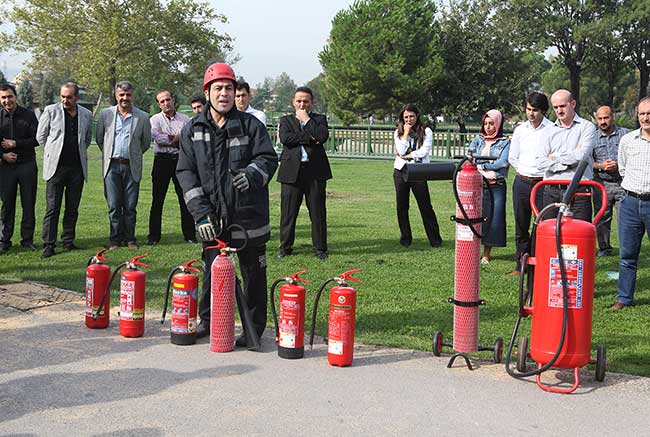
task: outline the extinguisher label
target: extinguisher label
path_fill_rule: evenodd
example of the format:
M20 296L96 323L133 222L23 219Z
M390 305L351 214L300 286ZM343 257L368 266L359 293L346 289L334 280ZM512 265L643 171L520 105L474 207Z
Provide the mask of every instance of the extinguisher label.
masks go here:
M296 336L294 333L286 332L280 332L279 343L280 346L290 348L295 348L296 344Z
M134 308L135 302L135 281L130 281L122 279L120 286L121 293L120 294L120 320L144 320L144 308Z
M568 308L582 308L583 304L583 283L584 263L584 259L564 259L568 294ZM551 257L549 265L549 280L548 307L563 308L563 290L559 259Z
M298 322L299 324L299 317L301 306L298 302L290 300L282 300L280 310L279 345L283 347L292 348L296 348L296 339L299 329Z
M92 316L93 311L94 309L92 303L94 296L94 278L90 277L86 277L86 301L85 312L87 316Z
M171 326L171 332L177 334L187 334L194 331L194 320L190 321L190 295L193 290L185 290L177 288L174 283L173 294L172 319ZM180 284L184 287L184 284Z
M460 241L471 241L473 240L475 236L470 227L465 225L457 225L456 228L456 239Z
M343 341L337 340L328 339L328 353L336 355L343 355Z

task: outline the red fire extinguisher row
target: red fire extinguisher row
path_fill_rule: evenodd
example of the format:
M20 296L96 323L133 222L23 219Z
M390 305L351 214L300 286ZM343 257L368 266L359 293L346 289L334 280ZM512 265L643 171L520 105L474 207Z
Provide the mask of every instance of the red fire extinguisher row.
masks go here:
M276 279L272 285L270 296L270 301L275 328L276 342L278 346L278 354L281 358L292 359L302 358L304 355L304 329L306 294L305 287L297 282L310 283L306 280L298 276L306 271L301 271L287 277ZM274 293L277 286L283 282L287 282L280 289L280 306L279 324L275 304Z
M361 281L351 276L354 273L361 271L361 268L345 272L339 276L326 280L321 286L317 294L314 305L310 338L310 346L313 347L313 343L318 303L323 290L328 283L337 282L337 286L332 287L330 291L330 307L328 321L328 361L331 365L343 367L351 364L353 360L356 304L356 290L348 285L348 281L361 283Z
M199 269L191 265L198 261L194 259L182 265L175 267L170 273L168 279L163 310L161 324L164 323L168 305L170 290L172 291L171 343L178 345L191 345L196 343L197 313L198 289L198 276L190 272L200 273Z
M150 255L144 254L133 258L127 262L120 264L115 270L108 284L100 302L98 308L102 308L110 294L110 289L113 281L122 268L126 267L128 269L121 275L120 282L120 310L119 314L120 326L120 335L127 337L141 337L144 333L145 305L145 294L146 276L144 272L138 270L136 266L148 267L148 265L141 262L138 260ZM93 319L97 319L99 315L99 310L93 313Z
M110 319L110 294L105 300L100 309L100 304L108 286L110 277L110 268L106 263L107 259L103 255L106 250L105 248L100 250L88 261L86 271L86 295L85 318L85 324L88 328L95 329L104 329L109 325Z

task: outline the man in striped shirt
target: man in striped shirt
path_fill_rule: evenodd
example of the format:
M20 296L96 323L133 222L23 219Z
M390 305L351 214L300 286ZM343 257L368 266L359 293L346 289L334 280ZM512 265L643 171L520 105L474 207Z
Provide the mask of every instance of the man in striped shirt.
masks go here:
M638 103L638 117L640 128L625 135L620 141L618 155L618 163L619 171L623 179L621 185L625 192L620 209L619 241L620 249L619 274L617 294L617 301L610 309L620 310L632 304L635 288L638 259L644 234L650 235L650 174L648 170L650 166L650 97L645 97Z

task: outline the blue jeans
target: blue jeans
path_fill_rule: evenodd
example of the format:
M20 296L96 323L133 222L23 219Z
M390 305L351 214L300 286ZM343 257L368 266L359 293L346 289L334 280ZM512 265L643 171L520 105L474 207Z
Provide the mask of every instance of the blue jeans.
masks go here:
M636 281L637 266L640 249L644 233L647 233L650 239L650 200L641 200L626 194L621 202L620 211L619 242L620 250L619 273L617 296L617 301L627 305L632 304Z
M139 192L139 182L134 181L129 164L122 164L112 161L110 165L104 181L104 193L109 207L110 241L111 244L120 244L124 243L135 242L136 210Z

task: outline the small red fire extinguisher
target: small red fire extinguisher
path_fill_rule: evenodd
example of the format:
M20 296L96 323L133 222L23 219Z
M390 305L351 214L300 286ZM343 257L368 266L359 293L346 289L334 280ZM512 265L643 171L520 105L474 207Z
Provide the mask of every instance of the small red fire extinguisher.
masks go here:
M348 285L348 281L361 283L361 281L351 276L354 273L361 271L361 268L345 272L339 276L329 279L322 284L316 296L313 312L310 340L310 347L313 347L313 342L316 319L317 309L321 294L327 284L331 282L338 282L337 286L332 287L330 291L330 308L328 320L328 361L331 365L343 367L348 366L353 362L353 356L355 325L356 301L356 290Z
M199 269L191 265L198 261L194 259L182 265L175 267L169 274L161 323L164 324L166 314L169 300L170 289L173 290L172 296L171 341L172 344L181 345L191 345L196 343L197 313L198 289L198 276L190 272L195 272L200 273Z
M100 309L100 303L109 283L110 275L110 267L105 263L107 260L103 255L106 250L104 247L96 253L93 257L88 260L86 271L86 296L85 319L85 324L88 328L95 329L104 329L109 325L110 319L110 297L109 295ZM92 316L96 313L97 317Z
M141 337L144 333L145 301L145 292L146 276L144 272L138 270L136 266L148 267L148 265L141 262L138 260L150 255L144 254L133 258L129 261L121 264L116 268L113 274L100 303L99 308L102 307L106 299L110 294L110 289L113 281L122 268L126 267L128 269L121 275L120 282L120 335L127 337ZM96 319L99 313L95 312L92 317Z
M310 283L306 280L298 276L306 271L301 271L287 277L275 280L271 287L270 302L275 326L276 340L278 347L278 355L283 358L292 359L302 358L304 355L304 335L305 305L306 291L304 286L298 284L297 282ZM279 324L275 306L274 294L275 289L282 281L287 283L280 288L280 311Z

